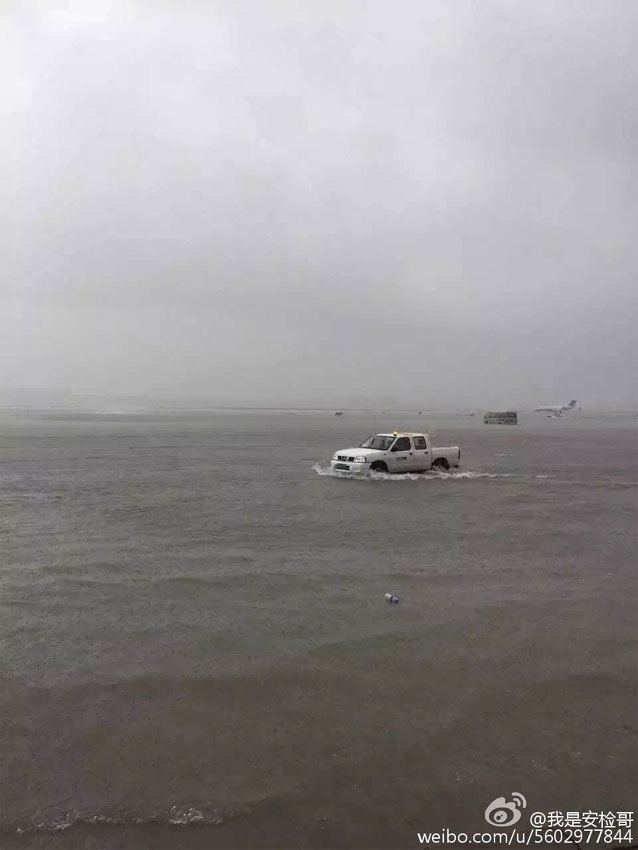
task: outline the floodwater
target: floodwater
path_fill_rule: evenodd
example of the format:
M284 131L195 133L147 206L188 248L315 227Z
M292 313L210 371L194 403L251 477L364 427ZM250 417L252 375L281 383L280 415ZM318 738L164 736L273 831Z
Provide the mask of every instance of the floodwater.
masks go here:
M419 846L416 831L484 831L484 809L496 797L522 792L531 811L629 811L637 800L636 750L637 453L635 416L575 416L556 420L525 413L519 427L484 426L478 417L432 415L172 411L110 414L4 411L1 423L2 838L4 847L89 848L406 848ZM332 452L394 427L430 431L436 443L462 445L462 467L447 474L337 478L327 473ZM386 591L399 596L398 606L385 603Z

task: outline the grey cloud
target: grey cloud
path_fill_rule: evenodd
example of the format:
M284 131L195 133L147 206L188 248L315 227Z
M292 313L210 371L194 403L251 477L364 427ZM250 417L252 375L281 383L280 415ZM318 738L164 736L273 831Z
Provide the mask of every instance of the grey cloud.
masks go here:
M175 394L256 403L326 403L392 392L407 402L470 406L497 401L523 405L577 395L587 402L621 407L635 403L632 386L636 309L636 109L638 8L631 3L528 3L524 2L361 4L216 3L187 6L111 3L102 6L26 4L14 20L20 62L11 106L19 129L19 148L9 159L14 169L13 228L15 251L6 298L5 356L13 385L50 383L84 391Z

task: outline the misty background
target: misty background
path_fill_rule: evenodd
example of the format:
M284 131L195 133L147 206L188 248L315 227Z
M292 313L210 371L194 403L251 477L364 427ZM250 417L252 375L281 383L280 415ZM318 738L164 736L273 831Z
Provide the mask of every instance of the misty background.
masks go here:
M630 409L637 403L634 383L637 306L638 3L511 0L363 2L61 2L5 6L8 29L4 146L8 193L7 272L0 296L2 400L61 397L65 393L181 399L221 405L413 405L424 408L525 407L578 400L586 408Z

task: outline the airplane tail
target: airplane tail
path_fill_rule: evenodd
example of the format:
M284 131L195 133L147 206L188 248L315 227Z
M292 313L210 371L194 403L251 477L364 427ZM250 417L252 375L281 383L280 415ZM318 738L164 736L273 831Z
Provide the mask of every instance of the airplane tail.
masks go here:
M577 402L578 401L574 399L572 400L571 400L569 404L569 408L574 408Z

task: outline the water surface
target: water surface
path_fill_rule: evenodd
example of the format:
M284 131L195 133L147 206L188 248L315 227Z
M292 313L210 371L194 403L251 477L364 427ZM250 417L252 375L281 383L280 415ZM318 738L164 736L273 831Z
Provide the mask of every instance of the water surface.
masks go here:
M1 425L3 846L28 847L417 847L416 830L483 830L483 809L497 796L524 792L531 810L630 810L636 800L636 419L620 415L555 420L524 413L519 427L487 426L470 417L273 412L156 412L107 414L4 412ZM326 475L333 451L394 428L429 429L439 443L463 446L459 472L356 480ZM387 590L400 597L399 606L384 603Z

